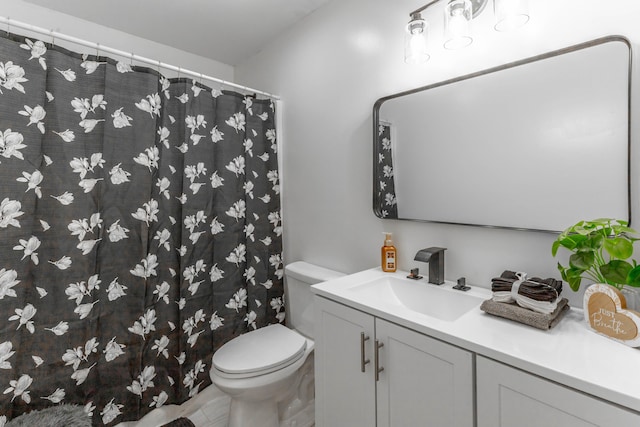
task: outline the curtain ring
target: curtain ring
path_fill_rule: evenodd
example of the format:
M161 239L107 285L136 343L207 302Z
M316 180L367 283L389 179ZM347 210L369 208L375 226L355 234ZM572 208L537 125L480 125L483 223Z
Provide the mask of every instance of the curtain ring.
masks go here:
M100 44L98 43L96 43L96 61L99 61L100 53Z
M7 36L10 36L11 32L10 34L10 17L7 17L7 32L6 30Z
M52 28L50 31L51 40L52 38L51 43L52 47L56 46L55 45L55 38L54 31Z
M178 67L178 74L177 78L180 79L181 77L181 67Z
M134 53L132 51L130 59L130 66L133 66L134 57Z

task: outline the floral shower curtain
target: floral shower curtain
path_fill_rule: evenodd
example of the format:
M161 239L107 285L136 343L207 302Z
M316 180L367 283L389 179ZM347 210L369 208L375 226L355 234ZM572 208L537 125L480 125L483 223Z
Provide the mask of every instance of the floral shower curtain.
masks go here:
M379 177L376 200L378 204L377 209L383 218L394 219L398 219L397 204L397 200L395 192L395 184L393 166L393 158L391 134L391 125L386 123L380 123L378 127L377 146L378 157L376 168L376 176Z
M139 417L163 404L180 403L210 384L209 372L212 353L232 337L267 324L284 321L279 190L273 102L235 93L215 91L189 79L166 79L155 71L102 57L83 56L35 40L14 36L0 39L0 392L0 415L10 419L23 413L60 403L80 403L92 416L94 425L110 425Z

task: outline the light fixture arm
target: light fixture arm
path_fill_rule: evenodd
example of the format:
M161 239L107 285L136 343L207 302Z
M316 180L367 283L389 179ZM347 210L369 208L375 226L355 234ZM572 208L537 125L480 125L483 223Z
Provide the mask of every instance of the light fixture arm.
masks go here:
M482 11L488 2L488 0L471 0L473 17L477 17ZM411 16L420 13L428 8L432 5L441 1L442 0L433 0L421 7L415 10L409 14Z
M432 5L442 0L434 0L417 9L410 13L411 16L419 13L425 10Z

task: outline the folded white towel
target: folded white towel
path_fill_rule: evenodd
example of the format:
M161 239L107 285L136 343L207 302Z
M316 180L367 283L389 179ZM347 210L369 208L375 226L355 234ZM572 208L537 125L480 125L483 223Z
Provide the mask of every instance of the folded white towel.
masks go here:
M527 308L540 313L549 314L555 311L558 304L559 298L557 298L551 302L541 301L537 301L522 295L518 295L515 300L516 303L522 307ZM509 303L514 302L511 292L502 291L504 292L493 292L493 301L498 302Z

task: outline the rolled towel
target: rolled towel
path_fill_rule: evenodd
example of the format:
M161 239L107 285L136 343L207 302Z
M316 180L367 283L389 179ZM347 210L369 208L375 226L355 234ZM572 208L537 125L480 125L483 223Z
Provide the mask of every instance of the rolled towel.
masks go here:
M547 314L552 313L558 308L559 294L562 289L562 282L554 279L542 279L536 278L528 279L526 273L522 272L512 272L507 270L498 278L492 279L493 301L503 303L508 303L515 302L522 307L540 313Z
M537 277L527 278L524 273L525 280L520 282L518 293L519 294L536 301L544 301L551 302L557 299L562 291L562 281L551 278L543 279ZM519 280L518 273L509 270L505 270L500 277L492 278L492 292L511 292L513 284Z

